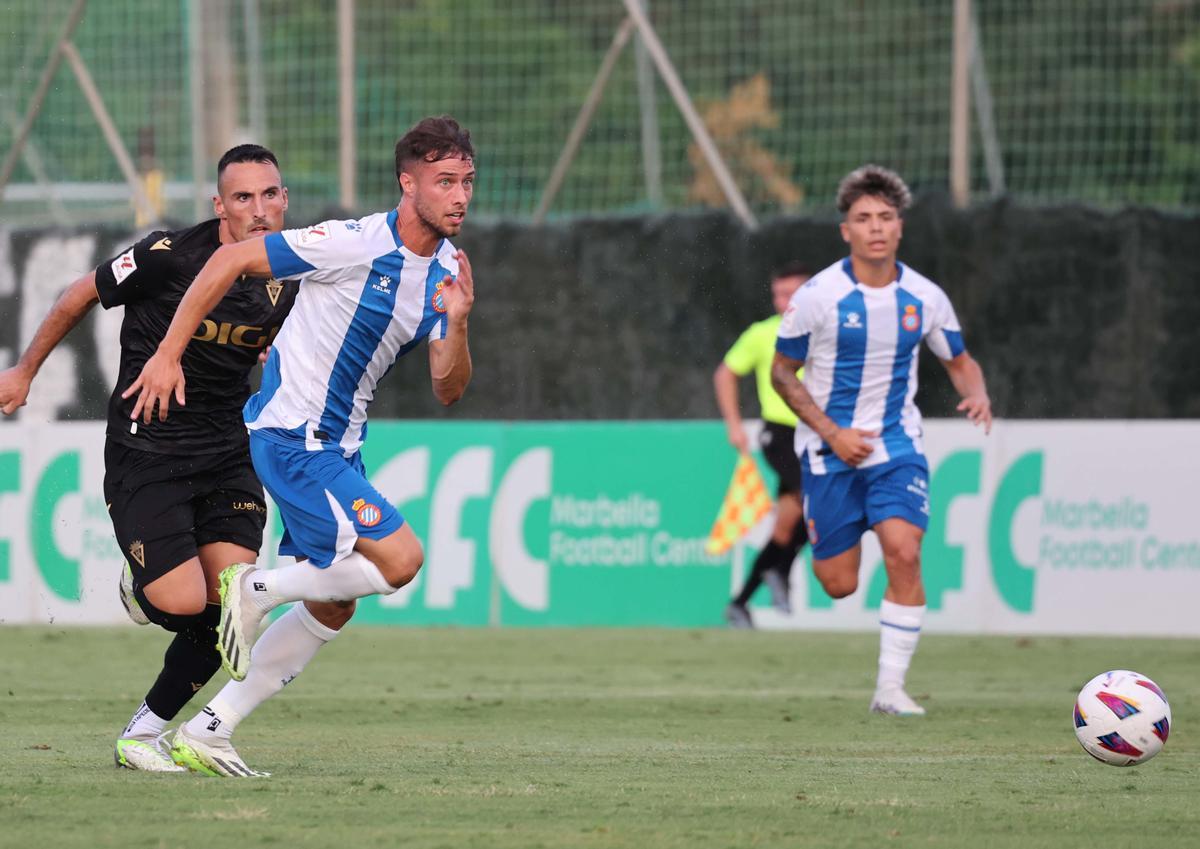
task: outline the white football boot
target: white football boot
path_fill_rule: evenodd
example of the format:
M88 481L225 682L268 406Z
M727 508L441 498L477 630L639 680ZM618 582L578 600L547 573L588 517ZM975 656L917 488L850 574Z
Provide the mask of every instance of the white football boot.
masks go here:
M236 564L223 570L219 577L219 592L221 607L217 646L224 668L235 682L244 680L250 667L252 647L265 614L244 593L244 579L256 570L255 566L248 564Z
M114 763L119 768L155 772L187 772L185 768L176 764L168 752L162 736L148 740L136 738L123 738L116 741L114 752Z
M870 712L899 716L922 716L926 713L925 708L917 703L900 687L894 687L884 690L876 690L870 706Z
M144 612L134 593L133 586L133 578L131 568L128 562L124 562L119 585L119 598L128 616L137 625L147 625L151 622Z
M212 737L204 739L188 734L185 727L181 726L176 733L171 751L171 756L179 767L211 776L242 778L269 777L271 773L254 770L248 767L229 741L223 738Z

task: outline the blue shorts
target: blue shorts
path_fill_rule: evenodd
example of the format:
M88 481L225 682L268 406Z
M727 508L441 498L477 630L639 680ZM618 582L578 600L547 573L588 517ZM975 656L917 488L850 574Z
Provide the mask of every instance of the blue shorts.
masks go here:
M250 453L256 473L278 507L283 521L284 530L279 549L279 554L307 558L313 565L323 568L350 554L358 537L380 539L398 530L404 523L403 517L369 482L359 453L348 459L335 451L306 451L301 442L294 447L251 430L250 435Z
M813 474L805 460L803 473L804 487L804 509L813 558L826 559L853 548L866 531L885 519L898 517L925 531L929 521L928 466L925 456L914 454L869 467L825 474Z

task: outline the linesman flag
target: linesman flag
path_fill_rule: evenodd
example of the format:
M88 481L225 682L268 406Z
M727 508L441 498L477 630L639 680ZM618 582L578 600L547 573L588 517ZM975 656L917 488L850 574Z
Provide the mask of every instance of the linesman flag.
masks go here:
M712 555L718 555L727 551L770 511L772 504L762 477L753 459L746 455L740 455L723 502L706 544L706 551Z

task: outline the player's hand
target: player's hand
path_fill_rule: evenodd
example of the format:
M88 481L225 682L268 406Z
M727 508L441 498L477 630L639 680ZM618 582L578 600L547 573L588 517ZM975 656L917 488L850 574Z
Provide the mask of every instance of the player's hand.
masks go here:
M185 406L185 380L180 361L158 351L147 361L137 379L122 394L122 399L127 399L137 391L138 396L131 414L131 420L137 420L141 414L144 424L150 423L156 404L158 405L158 417L161 422L167 419L169 401L172 393L180 406Z
M873 452L874 448L867 439L879 437L880 432L854 428L840 428L829 442L830 447L839 458L852 467L856 467L866 459Z
M749 441L744 429L740 425L727 427L727 435L729 443L741 454L749 454Z
M985 434L990 434L993 419L990 400L986 394L969 396L963 399L957 406L956 410L966 412L968 419L975 425L984 425Z
M261 366L265 366L271 350L271 346L267 345L262 350L258 356L258 362Z
M457 277L446 276L443 281L443 285L441 293L448 320L457 321L462 321L466 319L472 309L474 298L474 292L472 270L467 256L464 251L460 250L455 254L459 264L459 271Z
M32 380L32 375L19 365L0 371L0 410L5 415L11 415L19 408L25 405Z

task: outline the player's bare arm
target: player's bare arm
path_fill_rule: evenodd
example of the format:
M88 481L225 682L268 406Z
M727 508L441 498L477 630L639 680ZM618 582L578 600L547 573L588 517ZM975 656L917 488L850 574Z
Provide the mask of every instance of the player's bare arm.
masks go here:
M742 424L738 399L738 376L723 362L716 367L713 376L714 392L718 407L726 426L727 436L731 445L741 454L749 454L749 442Z
M0 372L0 410L6 415L10 415L25 404L32 381L47 357L99 300L94 270L72 282L61 295L39 326L32 341L14 366Z
M263 237L259 237L222 246L212 255L195 279L182 299L166 334L153 357L148 360L136 380L121 395L125 399L137 392L138 397L130 416L135 421L140 415L145 423L150 423L157 403L159 421L166 421L170 398L173 394L181 406L185 405L185 382L181 364L182 355L196 329L241 275L270 276L270 267Z
M820 409L796 374L803 366L803 362L776 352L771 369L772 382L777 392L802 421L816 432L838 457L851 466L857 466L871 454L874 448L866 439L877 436L878 432L853 428L841 428Z
M990 433L993 419L990 399L987 393L985 381L981 367L966 351L947 361L942 361L956 390L962 398L956 409L965 412L969 420L976 425L982 424L986 433Z
M464 251L459 250L456 255L459 265L459 272L456 278L448 276L443 280L442 297L446 312L447 331L444 339L431 342L429 349L430 367L433 391L440 403L448 406L460 399L464 393L472 374L472 366L468 344L468 317L474 302L473 276L468 258Z

